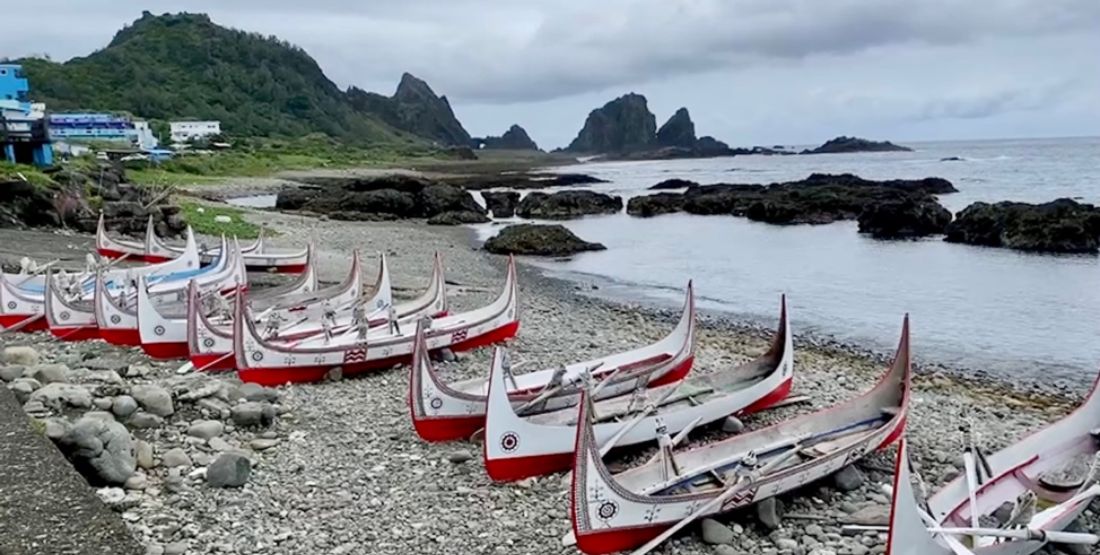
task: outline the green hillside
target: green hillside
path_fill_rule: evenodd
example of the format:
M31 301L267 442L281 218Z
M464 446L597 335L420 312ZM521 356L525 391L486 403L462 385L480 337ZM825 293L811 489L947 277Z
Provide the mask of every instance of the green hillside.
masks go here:
M125 111L141 117L162 120L188 118L220 120L227 133L238 136L295 137L318 132L351 142L421 142L418 138L387 124L371 113L356 108L304 50L278 39L218 26L205 15L187 13L155 16L145 11L141 18L118 32L106 48L62 64L40 59L21 60L32 83L32 98L47 102L51 110L98 110Z

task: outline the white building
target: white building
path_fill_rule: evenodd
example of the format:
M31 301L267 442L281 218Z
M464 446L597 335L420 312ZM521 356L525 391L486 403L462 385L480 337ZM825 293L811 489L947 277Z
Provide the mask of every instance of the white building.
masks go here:
M159 142L150 127L148 121L134 120L133 140L141 149L152 149L157 147Z
M172 143L183 143L193 139L197 139L219 134L221 134L220 121L174 121L169 123Z

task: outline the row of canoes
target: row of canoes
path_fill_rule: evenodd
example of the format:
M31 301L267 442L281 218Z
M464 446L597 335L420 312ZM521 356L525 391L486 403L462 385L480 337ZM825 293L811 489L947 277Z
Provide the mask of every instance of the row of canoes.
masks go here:
M201 252L188 229L186 244L171 252L179 254L166 261L128 268L99 267L82 271L0 275L0 323L8 330L47 330L57 338L70 341L98 338L118 345L138 346L154 359L187 359L199 370L236 370L242 380L268 385L319 380L338 368L344 376L411 361L418 321L431 321L424 341L433 349L449 348L455 351L479 347L512 337L518 330L517 284L514 266L510 264L503 290L494 301L481 308L458 314L449 313L441 258L434 258L431 281L423 294L408 302L394 303L386 257L381 255L378 278L372 287L363 286L361 258L354 253L347 279L337 285L320 288L313 265L312 249L305 248L301 275L285 286L248 292L248 259L236 241L221 240L221 246ZM96 245L122 245L120 240L108 240L102 227ZM147 250L132 257L148 261Z
M512 338L519 326L515 266L510 259L502 293L487 306L461 314L448 313L441 260L436 256L429 288L413 302L394 304L384 255L374 287L363 287L359 255L354 255L347 280L331 287L319 288L308 248L297 279L282 287L249 293L246 254L234 241L200 252L189 233L187 244L156 261L168 246L149 233L144 247L121 255L154 263L147 266L42 275L0 274L0 324L9 329L47 329L61 339L98 337L122 345L138 345L155 358L187 357L198 370L237 370L242 380L271 385L322 379L336 368L346 375L410 362L408 398L414 429L426 441L447 441L482 435L486 471L493 480L510 481L572 469L570 492L572 531L565 539L586 553L645 552L696 519L747 506L823 478L902 438L909 413L911 372L908 318L904 324L894 361L876 385L859 398L765 428L689 448L678 448L695 428L773 407L789 396L794 372L792 336L785 298L770 349L747 363L707 375L691 376L695 349L695 302L690 283L679 321L666 337L646 347L551 369L516 373L503 347L495 350L488 377L447 383L439 374L428 353L444 348L462 351ZM1083 406L1068 417L999 452L986 454L977 439L971 440L960 476L929 497L908 464L909 446L900 442L886 552L891 555L1029 554L1052 542L1096 544L1096 535L1064 532L1099 494L1100 396L1091 393ZM656 442L658 451L647 463L613 474L603 461L609 450Z
M504 348L496 348L488 378L446 383L438 374L420 341L410 370L409 404L415 430L426 441L461 439L481 430L485 470L494 481L509 481L571 469L570 504L572 530L564 539L590 555L630 550L644 554L683 526L701 518L741 508L819 480L902 438L910 410L911 376L909 325L906 317L893 363L875 386L858 398L766 428L686 449L676 449L692 429L727 417L762 410L782 401L790 390L793 371L792 338L785 300L770 349L744 365L703 376L689 377L694 351L694 306L690 283L681 320L668 336L648 347L555 369L512 375ZM1100 494L1100 399L1095 385L1082 406L1067 417L996 453L986 453L977 439L971 439L960 475L931 496L915 493L926 488L909 466L909 448L903 439L899 445L889 525L886 553L892 555L1030 554L1053 542L1100 546L1100 536L1065 531ZM659 450L647 463L614 474L602 460L610 450L655 441Z

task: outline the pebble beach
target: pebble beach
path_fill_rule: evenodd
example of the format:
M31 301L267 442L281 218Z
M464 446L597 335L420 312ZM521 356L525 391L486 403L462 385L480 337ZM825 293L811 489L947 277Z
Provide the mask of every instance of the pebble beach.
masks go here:
M89 410L113 415L119 398L135 396L133 389L159 388L169 394L172 410L131 431L138 444L138 472L121 488L103 488L97 492L149 554L210 553L266 554L445 553L555 554L578 552L560 541L570 528L567 476L561 473L510 484L492 484L481 466L481 445L475 442L424 443L413 432L407 404L408 368L401 367L344 380L261 391L240 384L233 374L177 373L183 361L153 362L136 349L115 348L102 342L59 343L45 333L0 335L0 350L19 346L26 360L6 360L7 366L61 365L64 383L88 392L89 405L33 403L33 391L19 399L48 435ZM885 524L890 501L882 486L892 483L894 447L866 458L841 479L828 479L784 496L764 510L749 509L693 525L658 552L687 554L860 555L885 551L885 534L870 531L849 536L840 529L845 523ZM354 223L267 212L250 212L247 217L279 232L276 243L301 246L308 238L316 243L322 281L342 280L354 248L364 253L369 276L380 252L388 254L397 298L412 298L428 285L433 252L443 253L452 312L477 308L495 298L503 282L505 259L479 251L467 228L425 226L421 221ZM934 488L957 475L965 436L960 427L975 426L987 450L995 450L1070 411L1085 392L1023 391L947 369L918 367L907 432L912 454L925 480ZM592 358L644 345L663 337L673 327L679 311L612 302L595 297L591 286L549 278L520 261L521 330L507 346L528 371ZM886 370L890 353L874 353L799 334L798 313L791 314L795 345L795 395L807 395L808 401L746 417L747 431L832 405L868 390ZM716 372L765 352L772 332L710 313L701 319L694 373ZM215 456L229 452L249 458L252 472L241 488L210 488L206 475ZM492 349L481 349L438 364L445 380L486 376ZM637 448L614 453L607 463L616 470L652 456L653 449ZM275 416L259 424L239 416L241 404L261 404ZM693 442L727 436L718 425L696 431ZM58 244L88 248L91 237L63 237ZM1100 530L1100 518L1090 509L1083 524L1087 529ZM920 353L920 322L914 322L913 349Z

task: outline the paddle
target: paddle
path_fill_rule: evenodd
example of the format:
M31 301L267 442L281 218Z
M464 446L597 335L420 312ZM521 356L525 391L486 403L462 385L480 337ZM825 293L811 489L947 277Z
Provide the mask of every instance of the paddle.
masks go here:
M696 510L633 552L633 555L645 555L654 549L688 525L719 507L735 495L750 487L762 477L774 470L798 453L800 443L794 443L789 450L773 458L760 468L738 477L737 481L719 495Z
M563 389L576 383L576 379L571 381L559 384L553 387L544 389L537 397L516 408L514 413L518 414L557 393ZM607 381L606 380L611 378L620 371L616 370L596 387L589 395L594 396ZM590 374L605 363L601 362L585 369L580 375Z
M651 413L661 406L662 403L678 390L678 387L669 387L669 389L659 398L655 402L646 404L636 417L629 421L622 427L600 447L600 456L603 457L627 434L632 430Z

